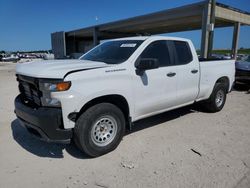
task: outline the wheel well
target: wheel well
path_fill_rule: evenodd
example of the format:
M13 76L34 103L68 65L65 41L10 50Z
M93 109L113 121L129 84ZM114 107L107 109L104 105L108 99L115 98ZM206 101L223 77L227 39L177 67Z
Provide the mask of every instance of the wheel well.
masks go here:
M128 105L127 101L124 96L118 95L106 95L104 96L98 97L94 99L93 99L85 104L81 109L77 115L76 120L77 120L79 116L83 113L89 108L97 104L107 102L105 103L110 103L115 105L123 112L126 122L127 128L129 128L130 124L129 106Z
M225 84L227 91L228 93L230 84L228 77L222 77L220 78L216 81L216 83L220 83Z

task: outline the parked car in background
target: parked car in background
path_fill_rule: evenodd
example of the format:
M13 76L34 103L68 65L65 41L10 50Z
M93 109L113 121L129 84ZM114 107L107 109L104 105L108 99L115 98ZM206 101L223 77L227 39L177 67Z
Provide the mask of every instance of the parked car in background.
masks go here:
M231 55L227 53L228 54L224 54L223 57L224 60L228 60L232 59L232 56Z
M248 58L244 61L237 61L235 66L236 70L236 79L235 77L236 82L245 83L250 84L250 56L248 56Z
M9 55L11 56L4 57L3 56L2 61L7 61L5 62L13 61L17 61L21 59L17 56L13 54Z
M224 60L229 60L233 58L229 55L231 54L223 54L225 55L221 54L212 54L212 58Z
M50 53L46 54L44 54L43 59L46 60L51 60L55 59L54 54Z
M248 59L249 55L245 54L238 54L237 57L237 61L246 61Z

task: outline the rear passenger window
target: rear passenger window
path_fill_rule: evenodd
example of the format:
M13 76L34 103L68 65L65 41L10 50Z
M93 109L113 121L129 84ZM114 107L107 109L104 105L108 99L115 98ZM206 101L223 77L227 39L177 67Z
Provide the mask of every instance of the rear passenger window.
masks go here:
M168 66L172 65L171 64L170 57L167 45L167 43L164 39L163 41L155 41L150 44L145 49L140 56L140 58L153 58L158 59L160 68L161 67Z
M175 48L177 59L177 60L176 64L179 65L187 64L193 60L192 54L188 43L183 41L173 41Z

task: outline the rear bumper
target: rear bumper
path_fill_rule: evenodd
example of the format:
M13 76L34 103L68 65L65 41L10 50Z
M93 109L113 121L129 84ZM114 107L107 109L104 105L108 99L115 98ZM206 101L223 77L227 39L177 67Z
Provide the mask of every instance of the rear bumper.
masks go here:
M15 112L21 124L26 127L29 132L40 139L43 140L47 142L62 143L70 143L72 136L72 129L64 129L63 126L62 116L62 112L60 108L52 108L40 107L36 109L30 107L24 104L21 99L18 95L15 100Z

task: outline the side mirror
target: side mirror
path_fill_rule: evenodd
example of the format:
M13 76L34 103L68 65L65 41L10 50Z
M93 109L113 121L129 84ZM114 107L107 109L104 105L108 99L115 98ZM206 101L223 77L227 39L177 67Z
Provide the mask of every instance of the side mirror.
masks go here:
M145 70L160 68L159 67L159 63L158 59L152 58L140 58L136 61L135 66L138 70L144 71Z

